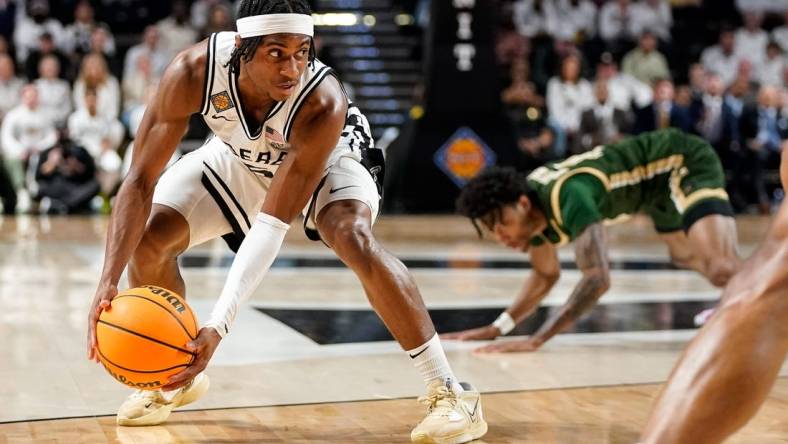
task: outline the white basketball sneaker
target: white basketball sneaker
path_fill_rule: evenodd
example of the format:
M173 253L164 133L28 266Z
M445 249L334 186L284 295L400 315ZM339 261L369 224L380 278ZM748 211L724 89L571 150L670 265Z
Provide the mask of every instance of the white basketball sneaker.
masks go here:
M173 409L189 404L199 399L208 389L210 385L209 379L206 374L201 373L185 386L177 390L173 394L169 393L165 396L161 390L137 390L129 396L119 409L116 419L117 424L121 426L148 426L157 425L166 421Z
M465 391L459 395L455 394L451 389L443 385L430 386L428 395L419 398L419 402L428 406L428 415L412 430L411 439L414 443L429 444L456 444L465 443L482 437L487 431L488 427L483 417L480 395L469 383L460 383Z

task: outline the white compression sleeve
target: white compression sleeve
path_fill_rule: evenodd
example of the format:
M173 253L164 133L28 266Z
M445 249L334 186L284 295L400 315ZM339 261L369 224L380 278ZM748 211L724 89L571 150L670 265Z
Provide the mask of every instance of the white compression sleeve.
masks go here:
M282 244L289 225L273 216L261 212L257 216L252 226L241 245L233 261L220 297L214 307L209 320L205 326L214 328L223 337L227 334L241 303L247 300L263 279L278 253Z

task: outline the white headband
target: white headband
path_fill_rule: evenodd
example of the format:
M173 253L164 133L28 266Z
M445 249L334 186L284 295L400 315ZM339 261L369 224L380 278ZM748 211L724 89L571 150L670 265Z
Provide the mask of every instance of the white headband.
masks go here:
M314 30L314 23L311 15L291 13L284 13L282 14L271 14L259 15L241 18L236 21L237 29L241 38L253 37L281 33L305 34L313 38Z

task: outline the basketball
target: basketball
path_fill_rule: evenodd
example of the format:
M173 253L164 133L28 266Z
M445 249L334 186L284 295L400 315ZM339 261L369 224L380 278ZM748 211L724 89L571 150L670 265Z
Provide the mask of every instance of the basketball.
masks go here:
M99 318L96 331L99 357L106 370L118 381L130 387L146 390L154 390L166 385L168 378L181 371L191 362L193 355L185 349L186 344L197 336L197 324L194 314L183 298L171 291L158 287L147 285L122 291L112 301L110 309L102 312Z

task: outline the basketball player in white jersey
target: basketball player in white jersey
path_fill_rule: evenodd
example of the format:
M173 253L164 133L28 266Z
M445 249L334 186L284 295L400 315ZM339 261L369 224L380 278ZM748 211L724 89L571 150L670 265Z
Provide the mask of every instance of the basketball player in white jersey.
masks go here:
M788 201L783 201L761 246L744 262L725 288L721 303L707 323L687 347L657 399L642 435L642 444L712 444L722 442L746 424L757 412L766 399L788 355ZM780 169L781 184L785 190L788 185L788 148L784 145Z
M423 375L429 393L420 400L428 405L428 415L410 434L415 443L463 443L486 434L479 393L455 379L416 286L406 267L375 240L370 229L379 209L379 184L383 171L383 154L374 148L366 118L347 99L333 71L314 58L312 42L313 26L310 9L304 0L243 0L239 9L238 33L221 32L179 54L166 70L153 103L146 112L138 133L131 169L119 192L109 228L103 272L89 316L88 357L97 361L95 326L99 313L111 305L121 273L128 263L130 286L153 284L186 294L175 258L192 246L220 236L238 250L222 292L208 322L189 346L196 356L190 366L170 380L164 391L137 391L120 408L117 419L120 425L153 425L165 421L172 409L194 401L207 390L208 380L202 372L222 337L228 333L240 303L249 297L272 264L292 220L303 210L308 236L324 241L359 277L374 309ZM215 135L204 146L180 159L158 178L185 131L191 114L200 112Z

